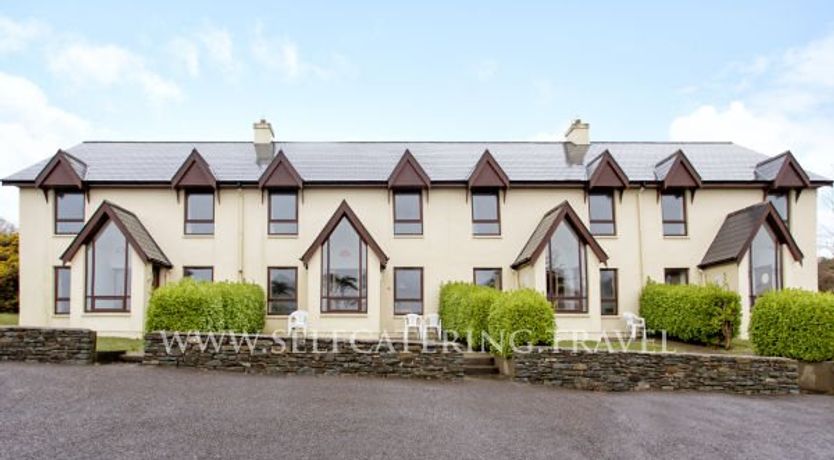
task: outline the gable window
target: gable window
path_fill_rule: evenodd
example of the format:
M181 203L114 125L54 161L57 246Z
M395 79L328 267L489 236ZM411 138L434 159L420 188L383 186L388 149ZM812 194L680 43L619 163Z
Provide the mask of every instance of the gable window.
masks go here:
M589 194L590 232L595 235L616 235L616 227L614 205L614 191L606 191L604 192L593 192Z
M757 233L752 242L750 252L750 306L754 305L757 297L771 290L777 290L781 288L781 268L780 247L774 235L767 226L762 226Z
M85 310L90 312L125 311L130 311L130 260L127 239L112 222L108 221L86 248L86 295Z
M84 213L85 209L84 198L84 194L80 192L71 192L55 191L54 214L54 234L75 234L79 232L84 224Z
M683 236L687 235L687 230L685 192L681 191L667 192L662 193L661 200L662 214L663 232L664 236Z
M394 315L400 315L412 313L417 314L422 314L423 310L423 269L419 267L398 267L394 269Z
M298 197L296 191L282 191L280 192L271 192L269 199L269 224L268 233L272 235L298 235Z
M54 267L54 313L57 315L64 315L69 314L70 308L70 268L68 267L58 266L60 267Z
M268 270L269 285L268 290L268 315L288 315L297 310L298 303L297 292L297 268L293 267L270 267Z
M494 191L481 191L472 193L472 213L473 235L501 235L499 203L497 190Z
M363 313L367 311L367 246L353 226L346 218L342 218L322 247L322 297L321 308L322 312L333 312L337 313L346 312Z
M788 192L771 192L767 194L767 201L773 205L783 222L788 226L789 220L789 211L790 213L789 205Z
M607 316L618 315L618 273L616 269L600 269L600 287L601 309L601 314Z
M473 278L474 284L478 285L491 287L500 290L502 289L502 268L475 268L473 271Z
M587 313L586 267L586 259L585 246L569 223L563 222L555 230L549 241L546 262L547 295L557 312L570 313Z
M665 284L678 285L682 285L689 284L689 268L666 268L664 271L664 280Z
M183 278L190 278L196 281L201 281L212 282L214 278L213 273L213 267L207 266L200 267L196 266L187 266L183 268Z
M420 191L398 191L394 193L394 235L420 235L423 233L422 210L422 195Z
M210 235L214 233L214 194L211 192L186 192L185 213L185 234L204 235Z

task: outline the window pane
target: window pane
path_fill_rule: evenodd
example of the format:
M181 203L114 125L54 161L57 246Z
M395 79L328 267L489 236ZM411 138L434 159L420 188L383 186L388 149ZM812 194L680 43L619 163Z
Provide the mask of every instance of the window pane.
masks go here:
M269 224L269 234L298 234L298 224L294 222L273 222Z
M295 299L297 294L296 289L296 270L287 268L288 269L270 269L270 299Z
M590 222L590 230L592 234L597 235L613 235L615 232L615 228L614 223L608 223Z
M60 268L56 270L56 294L58 298L65 298L65 299L70 297L70 278L71 270L68 268Z
M186 234L213 234L214 230L214 223L186 223Z
M584 312L584 300L578 299L560 299L557 303L557 307L558 311L562 312L573 313L580 313Z
M497 223L473 223L473 233L476 235L496 235L500 234L500 225Z
M500 269L476 269L474 272L474 280L476 285L488 286L497 289L501 289L501 273Z
M418 269L395 269L395 276L396 280L395 291L395 299L404 300L422 299L422 271Z
M422 314L422 302L418 301L396 301L394 306L394 310L395 314L407 314L411 313L418 314Z
M550 240L550 269L554 275L555 287L555 297L583 297L583 281L584 275L581 260L581 243L569 224L561 224L557 228Z
M418 192L397 192L394 196L394 210L395 220L418 220L421 218L420 211L420 206L421 194Z
M330 287L329 294L336 297L358 297L359 289L359 247L360 237L346 219L342 219L330 237L328 244L329 250Z
M676 193L664 193L661 200L663 220L666 221L684 221L684 212L683 193L678 192Z
M480 193L472 194L473 220L498 220L498 197L497 193L492 193L486 194Z
M774 207L783 221L788 221L788 200L787 193L768 193L768 200Z
M94 296L120 296L126 294L126 287L125 280L128 269L126 253L126 239L114 224L108 222L104 228L96 238L94 245Z
M97 310L120 310L125 309L124 302L122 298L111 299L107 298L95 298L95 304L93 308Z
M209 267L184 267L183 272L183 276L191 278L196 281L206 281L211 282L213 279L213 268Z
M77 193L57 192L57 216L58 220L84 220L84 197L83 193Z
M297 220L296 209L297 201L296 193L289 193L283 192L281 193L273 193L270 195L271 205L270 209L271 213L270 218L272 220Z
M601 291L600 289L602 299L614 299L616 296L616 273L612 270L601 270L600 273Z
M422 234L422 223L408 223L398 222L394 224L394 233L400 235L417 235Z
M664 235L671 236L686 236L686 225L683 223L663 223L663 229Z
M617 305L615 301L602 301L601 305L602 309L602 315L617 315Z
M269 302L269 314L274 315L288 315L292 313L297 310L296 300L273 300Z
M754 296L758 296L771 290L777 289L778 285L777 256L778 247L766 227L762 226L753 240L751 250L752 291Z
M56 302L55 309L55 313L58 314L68 314L70 309L70 302L67 300L61 300Z
M666 284L680 285L681 284L688 284L688 270L684 269L666 269L664 278Z
M212 193L188 193L187 196L187 216L188 220L214 220L214 197Z
M56 224L56 232L60 234L67 233L78 233L81 229L83 227L84 223L80 221L78 222L62 222L58 221Z
M590 194L590 220L613 220L614 216L613 211L613 192L607 192L605 193L594 193Z

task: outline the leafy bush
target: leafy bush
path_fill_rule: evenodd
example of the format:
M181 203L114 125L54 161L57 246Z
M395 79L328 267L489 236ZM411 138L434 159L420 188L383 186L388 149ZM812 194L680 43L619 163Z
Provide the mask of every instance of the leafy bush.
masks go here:
M531 289L522 289L503 293L493 307L488 318L488 329L491 340L491 351L498 356L508 357L512 355L512 346L535 345L552 345L555 332L554 312L551 305L541 293Z
M729 348L733 337L738 334L741 321L740 297L737 293L722 289L715 285L700 286L694 285L674 285L658 284L650 281L643 289L640 299L640 314L645 318L647 328L656 331L665 330L669 336L687 342L710 344L720 343Z
M146 331L177 331L184 332L191 331L212 332L227 331L252 333L261 331L264 326L264 314L265 296L262 288L256 284L228 282L211 283L194 281L190 278L185 278L180 281L167 284L155 290L149 302L146 324Z
M190 278L185 278L180 281L169 283L156 289L150 299L147 313L146 326L146 331L178 331L182 332L193 331L220 331L224 329L224 321L223 302L221 298L212 288L210 283L194 281Z
M17 233L4 233L0 232L0 312L17 312L19 309L19 238ZM4 222L0 218L0 231Z
M750 328L750 339L757 354L769 356L779 356L813 362L829 360L834 359L834 294L813 292L793 289L769 292L759 297L753 309Z
M493 288L461 282L453 282L442 285L440 293L440 313L444 330L454 332L461 340L466 341L471 337L472 341L471 346L479 347L482 343L483 332L487 332L488 317L493 305L500 296L500 292Z
M224 329L229 331L255 333L263 330L265 322L264 312L265 296L263 289L257 284L245 282L229 282L225 281L211 284L215 294L221 297L224 321L223 325Z

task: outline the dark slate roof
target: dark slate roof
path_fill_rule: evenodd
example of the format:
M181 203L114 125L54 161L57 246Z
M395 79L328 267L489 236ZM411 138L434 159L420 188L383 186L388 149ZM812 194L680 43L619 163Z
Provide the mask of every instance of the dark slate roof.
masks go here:
M789 231L779 217L777 212L769 202L765 202L750 206L727 215L722 225L699 265L701 268L733 262L738 264L745 255L753 239L761 226L768 222L781 243L787 245L796 259L801 260L802 254Z
M578 182L587 180L592 161L607 149L631 181L656 181L656 165L678 150L682 150L705 182L758 180L756 166L769 157L733 143L719 142L696 143L675 142L595 142L588 146L581 163L573 161L582 150L568 143L558 142L275 142L274 153L282 149L305 182L385 182L407 148L434 182L465 182L484 151L489 150L513 182ZM193 148L205 158L219 182L257 182L267 164L263 161L258 162L255 146L250 142L85 142L67 150L87 165L82 178L90 182L169 182ZM23 183L33 181L48 160L44 160L6 178L4 182ZM809 173L811 181L828 181L823 177Z

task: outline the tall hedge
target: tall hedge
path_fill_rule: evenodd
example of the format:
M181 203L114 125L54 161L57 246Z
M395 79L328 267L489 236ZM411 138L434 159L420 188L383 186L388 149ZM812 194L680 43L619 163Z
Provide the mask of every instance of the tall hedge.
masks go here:
M261 287L253 283L221 282L215 283L194 281L189 277L176 282L169 283L155 290L149 302L146 323L146 331L173 331L186 332L190 331L213 332L226 331L255 333L263 330L265 319L265 294Z
M821 293L792 289L781 291L768 292L758 298L753 309L750 328L750 339L757 354L768 356L778 356L814 362L834 359L834 293Z
M488 318L488 330L491 340L491 352L499 356L508 357L512 355L513 346L518 347L528 345L552 345L555 332L555 325L553 309L550 303L541 293L531 289L522 289L503 293L492 308Z
M668 336L687 342L707 344L723 344L726 348L730 347L732 338L738 334L741 321L740 297L737 293L720 288L715 285L700 286L696 285L669 285L650 282L643 289L640 299L640 315L645 318L647 329L658 331L666 331Z
M500 295L500 291L489 287L460 282L445 283L441 288L440 295L440 313L444 330L454 332L462 341L472 341L471 345L476 348L481 346L483 333L487 331L489 314L493 306Z

